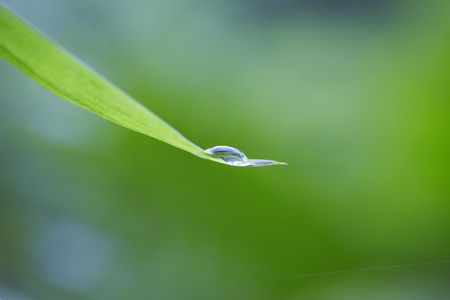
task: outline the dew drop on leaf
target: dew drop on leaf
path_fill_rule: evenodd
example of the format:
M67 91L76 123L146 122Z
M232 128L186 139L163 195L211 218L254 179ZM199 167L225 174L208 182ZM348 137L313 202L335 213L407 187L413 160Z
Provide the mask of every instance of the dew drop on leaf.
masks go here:
M255 159L248 159L246 155L241 151L233 147L221 145L220 146L216 146L206 149L205 153L212 155L221 159L228 165L244 167L249 166L255 167L259 167L273 165L288 165L285 163L271 160Z

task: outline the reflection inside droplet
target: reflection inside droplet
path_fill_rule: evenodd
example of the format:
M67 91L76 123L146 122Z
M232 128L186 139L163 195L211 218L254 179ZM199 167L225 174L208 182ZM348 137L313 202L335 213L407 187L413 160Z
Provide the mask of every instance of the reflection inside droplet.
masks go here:
M220 145L221 146L216 146L206 149L205 153L212 155L221 159L228 165L244 167L249 166L257 167L273 165L288 165L285 163L271 160L253 159L248 159L246 155L241 151L233 147Z
M249 161L245 154L239 150L235 148L227 146L214 146L216 147L212 147L205 150L206 153L210 154L219 158L226 162L227 164L235 166L247 166L249 165Z

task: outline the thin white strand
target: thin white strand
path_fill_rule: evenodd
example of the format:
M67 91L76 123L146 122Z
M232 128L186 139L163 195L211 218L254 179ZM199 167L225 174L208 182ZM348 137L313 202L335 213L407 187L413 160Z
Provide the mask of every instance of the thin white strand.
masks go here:
M245 266L234 266L231 268L237 268L241 270L245 270L253 272L264 273L266 274L280 276L294 278L304 278L322 276L332 275L336 275L348 273L352 273L369 271L382 270L404 268L420 266L434 265L450 263L450 260L440 260L442 261L437 261L417 263L405 264L394 265L384 266L370 267L354 269L343 270L322 272L301 274L293 274L269 270L265 269L261 269ZM229 264L227 267L231 267Z
M419 266L432 265L450 263L450 260L444 260L440 261L427 262L417 263L405 264L384 266L372 267L354 269L334 271L325 272L311 273L295 275L293 274L285 274L285 275L296 278L300 278L320 276L332 275L348 273L360 272L378 270L394 269L399 268L403 268Z

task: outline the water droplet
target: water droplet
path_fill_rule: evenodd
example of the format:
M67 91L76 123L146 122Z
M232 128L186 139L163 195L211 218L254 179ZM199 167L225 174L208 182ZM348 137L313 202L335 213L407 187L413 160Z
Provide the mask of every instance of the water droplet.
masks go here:
M241 151L233 147L220 145L222 146L216 146L206 149L205 153L215 156L223 160L226 164L234 166L238 166L242 167L249 166L257 167L273 165L288 165L285 163L271 160L253 159L248 159L246 155Z

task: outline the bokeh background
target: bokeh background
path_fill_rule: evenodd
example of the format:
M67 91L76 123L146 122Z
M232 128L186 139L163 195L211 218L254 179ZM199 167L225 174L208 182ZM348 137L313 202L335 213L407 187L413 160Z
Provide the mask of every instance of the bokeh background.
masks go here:
M235 168L206 161L158 141L117 126L52 95L10 65L0 60L0 298L7 300L56 299L325 299L450 299L450 263L435 264L317 276L300 275L364 268L450 260L450 3L446 0L427 1L349 0L233 0L225 1L187 0L0 0L4 5L51 37L182 132L185 136L203 148L223 144L239 148L250 157L286 161L290 165L261 168Z

